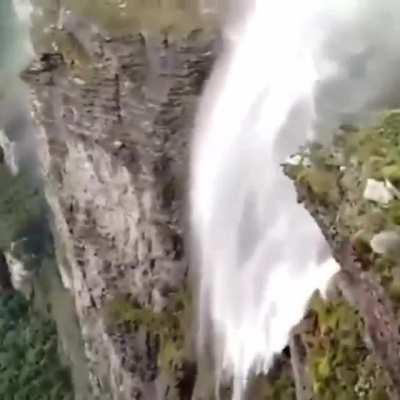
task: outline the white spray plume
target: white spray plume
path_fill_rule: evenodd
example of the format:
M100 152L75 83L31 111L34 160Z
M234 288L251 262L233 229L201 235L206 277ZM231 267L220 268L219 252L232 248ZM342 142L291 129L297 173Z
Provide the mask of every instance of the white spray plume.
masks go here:
M339 269L314 221L297 202L293 186L281 171L280 164L308 140L326 141L339 123L352 121L398 100L400 53L400 2L392 0L307 0L298 2L290 0L255 0L249 3L244 21L236 18L227 31L228 41L208 82L200 104L191 151L191 174L190 211L195 272L198 278L199 302L199 347L209 340L213 342L218 381L224 376L234 378L234 399L243 398L246 382L251 374L268 371L275 355L285 347L291 330L302 318L311 295L317 289L324 290L330 279Z

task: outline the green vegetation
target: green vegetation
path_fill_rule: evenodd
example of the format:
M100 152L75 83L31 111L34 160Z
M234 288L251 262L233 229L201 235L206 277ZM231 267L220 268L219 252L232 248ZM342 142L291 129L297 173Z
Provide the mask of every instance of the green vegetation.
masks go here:
M46 213L47 209L46 203L41 189L29 171L22 171L16 176L12 175L4 164L0 164L0 186L2 189L0 192L0 252L10 252L16 258L23 263L26 270L34 270L40 267L41 261L44 257L48 257L53 258L53 244Z
M36 229L43 228L43 222L45 207L45 203L43 197L38 188L34 186L32 176L27 172L23 172L16 176L12 175L4 164L0 164L0 186L2 189L0 192L0 250L5 251L9 250L11 243L25 237L27 233L33 230L38 233ZM36 239L32 237L32 251L37 245L33 243Z
M393 111L385 114L375 126L364 129L347 127L336 137L332 148L313 146L302 153L302 161L291 169L290 175L302 186L310 189L307 200L323 214L330 215L341 238L350 239L355 245L357 253L366 262L365 267L371 270L385 289L390 298L399 318L400 302L400 265L399 261L400 225L400 112ZM362 320L356 311L341 298L325 302L316 297L312 303L309 317L314 321L312 328L306 335L308 351L308 366L312 377L314 393L319 400L350 399L387 400L390 382L385 372L363 342L365 328Z
M158 336L160 341L160 348L158 361L160 370L176 378L186 362L192 360L187 340L190 339L192 307L191 294L186 288L171 294L168 306L161 312L155 312L127 300L123 297L117 297L104 306L103 313L107 326L111 329L117 325L128 322L134 328L141 327L152 334ZM253 396L258 400L295 400L295 390L290 365L287 361L277 376L273 380L265 376L258 377L251 383ZM231 386L221 388L221 399L230 399L232 394Z
M104 313L106 324L111 328L116 325L122 323L130 323L133 328L142 327L154 335L158 336L160 341L159 366L162 370L173 374L180 369L183 364L189 357L186 347L187 332L189 332L191 301L190 295L187 290L183 289L171 295L168 307L161 312L155 312L139 305L130 302L121 297L117 297L105 306Z
M400 239L400 112L394 111L384 115L378 124L371 128L361 130L353 129L337 137L332 149L313 148L305 154L302 163L295 167L295 176L298 181L310 187L314 199L310 199L330 213L336 213L336 227L341 237L349 238L356 244L359 255L369 260L367 264L378 277L381 283L391 296L395 306L399 310L400 290L400 271L398 246Z
M382 251L376 252L376 235L390 233L391 240L396 244L396 237L400 238L400 112L387 113L376 126L362 130L351 127L343 127L343 135L339 135L330 149L314 146L304 151L302 163L293 168L295 179L311 189L312 201L328 213L335 215L337 230L342 237L349 238L356 243L358 252L369 260L368 265L376 274L392 300L399 317L400 307L400 270L397 250L400 246L390 245L386 234ZM316 400L388 400L387 388L391 385L388 378L364 342L364 324L357 311L340 298L325 302L316 296L312 301L308 318L312 323L303 337L307 350L307 366ZM68 63L74 62L76 67L85 69L91 65L90 56L74 37L64 32L44 29L57 24L60 4L92 21L112 35L150 32L167 36L179 35L191 32L200 23L186 13L180 1L133 0L125 2L121 0L66 0L54 1L32 0L43 8L45 12L35 14L34 26L40 47L55 50L54 45L63 53ZM168 307L161 312L155 312L122 297L117 297L104 307L104 317L109 327L128 322L133 328L142 327L160 339L159 367L173 375L189 356L186 344L190 313L190 299L187 291L183 290L171 298ZM25 237L25 230L30 224L32 216L22 206L13 211L11 205L13 201L3 201L0 193L0 214L6 215L5 222L0 221L0 242L7 247L11 242ZM285 368L272 380L262 377L256 379L256 399L274 399L291 400L295 397L293 380L289 369ZM381 195L387 197L388 201L371 200L365 196L365 191L371 182L379 183ZM30 193L32 204L38 204L38 214L41 206L36 201L35 192ZM25 189L23 177L19 177L21 190ZM19 241L17 250L30 242ZM10 198L21 196L17 189ZM21 254L29 254L25 249L20 249ZM166 187L166 194L168 198L170 188Z
M18 295L0 297L0 399L5 400L64 400L73 399L73 394L71 390L71 383L68 370L59 363L57 348L57 336L55 327L52 321L46 320L32 313L28 302L22 296Z
M311 374L314 392L318 399L325 400L354 400L358 399L373 400L389 400L386 390L390 385L387 376L366 347L363 341L364 328L363 323L356 310L342 299L337 299L326 302L316 295L312 302L311 309L312 328L304 335L303 339L306 343L308 354L308 367Z
M0 293L0 398L6 400L62 400L73 399L73 391L68 369L61 364L58 354L58 342L55 324L48 316L40 315L33 310L34 298L28 301L19 293L10 294ZM41 191L29 171L22 171L16 176L11 175L4 164L0 164L0 252L9 252L24 264L24 268L32 271L36 277L42 266L54 260L53 245L46 215L46 204Z

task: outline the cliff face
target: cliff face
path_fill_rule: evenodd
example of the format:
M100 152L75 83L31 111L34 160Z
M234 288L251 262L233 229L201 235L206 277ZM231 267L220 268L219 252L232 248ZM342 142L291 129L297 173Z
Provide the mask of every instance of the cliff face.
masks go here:
M315 298L312 303L310 312L298 329L298 339L303 341L306 350L305 361L315 394L320 399L340 398L353 399L399 399L400 392L399 370L400 366L399 303L399 224L399 182L400 160L399 156L400 116L398 111L394 110L386 113L371 127L360 129L348 126L339 131L330 149L315 146L301 153L303 160L297 165L285 166L286 172L295 182L300 201L313 216L330 245L334 256L343 268L336 278L337 293L326 303Z
M143 1L33 0L32 38L37 57L21 76L30 86L32 111L39 131L37 143L47 199L51 209L58 264L65 288L72 294L85 348L92 394L85 394L85 368L80 358L77 334L68 344L67 333L62 334L70 363L83 382L75 382L77 399L204 400L210 398L207 386L212 386L212 372L207 367L197 368L191 353L190 332L190 292L187 288L188 261L184 249L183 224L187 163L187 147L197 101L217 51L218 37L212 17L200 18L197 3L183 0ZM313 161L311 167L297 166L292 174L301 198L321 227L344 270L338 280L341 292L326 303L314 298L309 314L295 332L290 344L271 372L269 379L257 378L249 385L249 398L260 399L379 399L398 398L398 281L398 262L383 260L383 271L371 268L377 263L374 252L369 251L365 260L354 260L340 248L342 241L350 241L365 218L354 212L353 205L370 208L361 195L361 183L353 176L360 176L366 165L349 165L338 159L337 148ZM54 313L66 315L58 319L59 332L74 318L73 310L65 306L67 292L53 283L50 295L56 305ZM372 160L381 146L380 142L371 150L367 141L365 152ZM400 125L398 120L387 132L398 139ZM397 202L393 207L397 230L399 210ZM345 184L340 167L344 167L350 183ZM222 398L230 399L230 388L221 391ZM203 0L202 5L211 9L215 2ZM396 298L385 295L392 290ZM197 374L196 393L192 395Z
M165 355L168 368L161 368L160 348L170 341L171 352L184 352L185 344L172 334L176 327L166 328L163 317L167 313L181 323L176 294L182 286L188 271L188 264L183 249L183 188L185 184L187 145L197 99L214 57L216 33L189 9L177 4L161 6L174 11L170 20L149 22L116 32L109 29L102 19L101 10L92 10L91 18L86 16L88 2L82 1L83 8L73 1L44 1L35 0L32 32L37 58L21 75L31 88L33 115L40 129L38 141L40 164L46 183L46 194L53 216L57 255L64 286L73 293L89 365L94 398L131 399L190 399L194 373L183 355L181 365L171 365L173 357ZM183 23L189 16L193 19L188 28ZM140 22L141 15L139 10L132 18Z

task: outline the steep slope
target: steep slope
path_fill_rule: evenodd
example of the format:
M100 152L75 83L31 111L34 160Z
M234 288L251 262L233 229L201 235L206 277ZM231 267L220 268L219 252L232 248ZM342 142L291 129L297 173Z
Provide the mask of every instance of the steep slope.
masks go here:
M73 293L91 371L93 398L134 399L189 399L194 381L194 367L182 367L182 363L161 368L160 343L171 342L172 351L183 351L184 342L174 344L176 326L162 323L167 312L178 316L176 295L188 271L188 265L183 249L183 187L185 183L186 146L198 95L213 58L216 34L190 10L179 9L179 4L165 4L167 21L155 19L151 8L144 7L126 18L124 29L111 29L123 27L121 10L111 4L108 10L87 1L35 1L34 5L33 40L38 57L21 75L31 88L33 114L40 128L39 147L41 167L46 181L46 195L54 217L56 248L64 285ZM114 20L111 11L119 17Z

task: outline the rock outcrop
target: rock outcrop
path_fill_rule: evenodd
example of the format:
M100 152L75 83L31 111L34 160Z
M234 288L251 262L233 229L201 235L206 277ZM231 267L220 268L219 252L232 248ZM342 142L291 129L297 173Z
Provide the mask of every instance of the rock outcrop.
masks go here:
M93 398L128 399L190 399L194 381L194 366L190 367L189 357L177 365L161 369L160 344L167 337L173 344L178 340L163 331L164 326L149 330L143 322L147 315L158 321L170 310L188 272L188 263L183 250L183 197L187 164L187 146L197 100L213 60L217 35L208 22L203 21L190 10L180 9L178 5L169 5L170 21L157 21L145 10L138 10L131 20L146 23L116 32L105 26L101 8L93 4L92 14L86 15L89 2L35 0L32 33L37 58L21 75L31 88L33 116L39 128L38 145L42 173L46 183L46 196L52 212L58 262L64 285L73 293L90 369ZM113 11L124 16L124 9L115 5ZM179 352L186 346L180 342ZM129 313L116 312L127 308Z
M304 160L297 165L285 166L286 172L294 180L300 201L313 216L330 245L333 255L342 267L336 279L338 293L326 304L317 300L312 303L311 311L299 329L299 337L303 336L308 353L306 357L315 392L321 398L367 398L398 399L400 395L400 384L398 372L400 364L399 303L399 259L398 255L399 231L399 180L400 160L398 156L398 148L400 133L400 115L396 110L386 113L373 127L359 130L353 127L344 127L335 139L333 147L327 149L316 146L303 152Z

